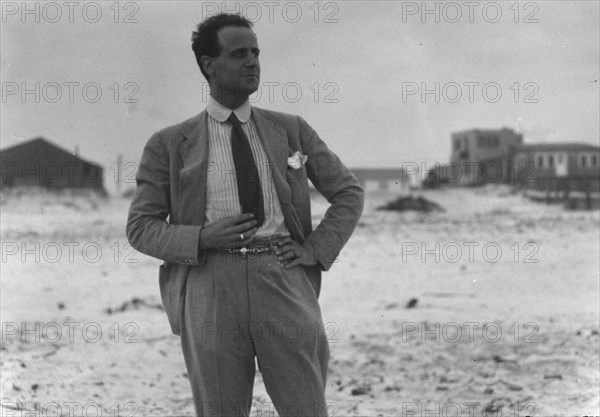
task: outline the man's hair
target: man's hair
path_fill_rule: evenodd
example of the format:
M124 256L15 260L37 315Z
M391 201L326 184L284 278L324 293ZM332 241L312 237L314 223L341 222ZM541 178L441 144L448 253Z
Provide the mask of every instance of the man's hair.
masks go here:
M228 14L222 13L211 17L198 24L197 29L192 35L192 48L195 54L197 63L202 73L207 80L209 79L208 75L204 70L202 66L201 57L204 56L217 57L221 52L221 47L218 40L218 33L221 28L232 26L243 27L251 29L253 24L244 17L238 14Z

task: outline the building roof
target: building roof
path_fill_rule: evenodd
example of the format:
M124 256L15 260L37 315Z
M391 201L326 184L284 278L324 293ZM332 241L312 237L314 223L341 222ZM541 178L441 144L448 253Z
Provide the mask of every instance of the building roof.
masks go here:
M56 158L60 157L62 161L78 162L93 165L100 168L100 165L85 159L66 150L42 137L37 137L0 150L0 156L3 162L9 162L13 160L35 160L41 163L49 163L56 162Z
M353 167L349 169L353 172L368 173L386 173L393 172L400 173L404 172L403 168L400 167L392 168L385 167L381 168L371 168L357 167Z
M511 132L511 133L519 135L521 134L520 132L516 132L514 129L506 127L500 127L502 128L494 129L483 129L477 128L467 129L451 133L453 134L451 135L461 135L469 133L484 134L492 134L497 133L503 131Z
M395 180L400 177L401 178L406 178L407 173L404 169L400 168L350 168L354 175L360 180Z
M600 146L596 146L591 144L584 143L568 142L562 142L558 143L546 143L528 144L517 146L514 148L516 152L564 152L572 151L577 152L596 151L600 151Z

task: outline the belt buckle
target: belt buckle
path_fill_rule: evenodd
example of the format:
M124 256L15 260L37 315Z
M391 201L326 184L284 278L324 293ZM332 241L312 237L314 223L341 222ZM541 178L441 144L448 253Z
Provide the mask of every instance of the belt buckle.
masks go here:
M262 248L254 247L250 247L250 248L245 246L241 248L237 249L237 253L240 253L244 259L249 255L247 254L259 254L265 252L274 250L272 245L269 247ZM231 253L236 253L236 249L233 249Z

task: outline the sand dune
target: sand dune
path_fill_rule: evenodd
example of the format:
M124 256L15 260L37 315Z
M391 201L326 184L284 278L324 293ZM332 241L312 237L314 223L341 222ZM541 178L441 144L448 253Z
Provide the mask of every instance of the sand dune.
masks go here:
M331 416L454 415L599 415L599 340L600 212L571 211L530 201L506 187L492 186L483 188L440 190L418 193L444 207L445 212L379 212L375 208L396 196L374 192L368 195L365 213L354 235L330 272L324 275L321 305L331 348L328 394ZM65 416L70 406L75 415L95 415L94 410L102 410L102 415L141 416L194 415L191 394L178 338L170 335L167 319L160 307L157 277L158 261L135 252L128 246L124 233L128 199L104 199L88 195L2 195L2 415L25 415L24 409L37 409L38 415L56 415L57 406ZM254 414L265 416L273 407L257 373ZM327 204L316 198L313 219L317 223Z

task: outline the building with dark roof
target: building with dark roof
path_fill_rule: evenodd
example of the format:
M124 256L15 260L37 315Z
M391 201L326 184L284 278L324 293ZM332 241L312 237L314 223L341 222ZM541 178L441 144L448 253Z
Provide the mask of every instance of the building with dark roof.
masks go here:
M554 190L561 189L567 191L575 190L582 191L600 191L600 147L583 143L542 143L524 145L513 148L511 158L512 162L511 181L517 182L536 189L550 189Z
M370 191L382 191L405 192L410 188L409 179L407 173L404 169L400 168L351 168L352 172L365 190Z
M0 151L0 183L2 187L33 186L38 186L50 189L92 189L106 194L103 183L103 170L101 166L69 152L41 137L33 139L7 148Z

